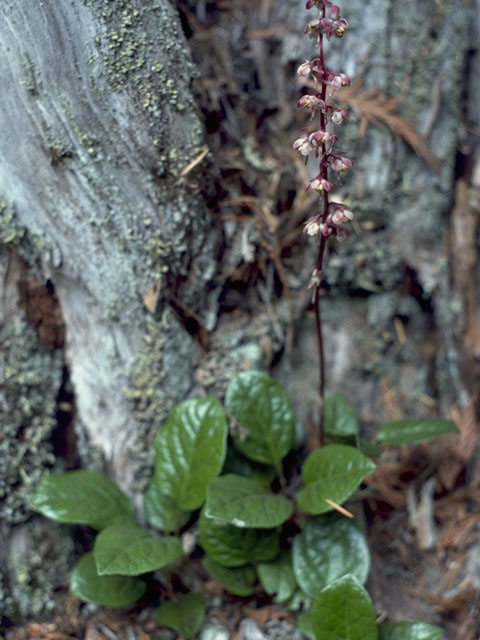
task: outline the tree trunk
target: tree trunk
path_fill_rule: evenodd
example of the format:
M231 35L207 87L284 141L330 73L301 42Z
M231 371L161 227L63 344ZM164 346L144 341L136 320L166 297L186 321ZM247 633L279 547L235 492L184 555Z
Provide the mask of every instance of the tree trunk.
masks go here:
M290 147L305 119L294 107L302 91L294 72L300 60L314 57L313 41L303 36L304 23L313 17L301 2L241 2L233 8L192 0L179 3L191 56L173 3L166 0L42 0L3 0L0 10L2 104L0 194L0 333L3 345L0 408L3 433L2 535L5 572L2 576L6 617L31 616L54 606L52 572L42 574L43 560L32 566L32 551L39 537L57 539L59 528L26 523L28 496L46 467L66 465L101 466L136 499L151 469L153 437L176 401L204 390L220 393L233 370L275 364L275 375L290 389L301 423L316 419L317 363L307 287L314 264L314 250L301 233L304 219L316 211L316 200L302 188L316 167L299 163ZM384 419L429 414L431 400L437 410L463 409L475 396L478 379L478 302L471 296L477 274L478 165L474 143L461 135L462 99L468 85L468 126L478 127L478 49L478 4L415 0L403 2L353 0L341 7L351 26L344 39L327 45L328 68L348 73L354 82L337 99L352 111L339 143L356 164L339 191L357 215L350 236L330 250L325 271L327 294L323 301L329 391L343 390L376 428ZM458 143L477 171L465 170L454 207ZM70 547L64 542L57 583L64 584ZM73 404L74 449L69 443L69 405ZM44 557L51 557L54 545L45 544ZM465 75L470 50L470 83Z
M2 418L5 497L2 504L2 549L9 549L10 526L26 517L25 502L38 480L41 469L52 464L50 439L55 425L56 402L62 383L62 369L65 365L74 391L78 454L83 465L106 462L110 475L132 495L152 464L151 440L175 402L193 393L200 348L184 327L192 320L211 328L216 314L215 289L206 295L216 271L221 234L205 193L214 176L209 155L183 176L182 171L203 152L205 141L190 89L193 67L173 4L169 2L91 2L50 0L40 3L8 0L0 6L2 109L0 140L2 168L0 173L3 295L1 308L3 353ZM65 329L64 362L59 347L61 336L49 341L49 352L24 321L38 313L40 322L46 323L31 290L49 302L45 282L58 301ZM17 584L23 567L9 566L11 584ZM25 591L37 581L30 570ZM16 600L22 614L32 613ZM17 290L25 292L23 309Z

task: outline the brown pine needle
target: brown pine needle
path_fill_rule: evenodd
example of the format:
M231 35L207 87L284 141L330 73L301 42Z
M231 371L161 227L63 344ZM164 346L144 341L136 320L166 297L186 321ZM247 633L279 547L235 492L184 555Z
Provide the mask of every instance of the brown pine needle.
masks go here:
M328 505L332 507L340 513L345 516L351 519L355 518L354 514L349 511L343 507L332 500L326 498L325 501Z
M182 178L186 176L190 171L202 161L205 157L208 154L209 150L208 146L205 146L202 150L200 154L182 170L180 174Z

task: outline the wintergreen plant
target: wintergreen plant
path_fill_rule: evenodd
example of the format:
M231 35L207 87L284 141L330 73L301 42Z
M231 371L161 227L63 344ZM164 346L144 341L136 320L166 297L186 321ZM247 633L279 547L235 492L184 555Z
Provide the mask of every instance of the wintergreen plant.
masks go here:
M107 606L129 606L142 598L146 589L145 574L159 570L158 581L170 568L178 572L189 557L182 544L182 534L196 530L206 571L228 591L238 596L252 596L259 585L278 602L292 610L302 610L298 623L307 635L324 640L390 640L440 640L442 631L420 622L377 626L374 610L364 586L370 567L370 557L365 535L353 520L337 512L353 496L364 478L375 469L375 463L361 451L360 422L354 407L341 393L325 398L325 431L329 444L308 454L303 462L295 444L295 415L287 393L278 383L259 371L237 373L227 388L224 408L217 398L189 399L176 406L155 440L155 471L144 495L144 510L149 526L139 525L127 496L106 476L96 471L74 471L45 476L38 488L31 507L57 522L85 524L98 531L92 551L83 556L73 571L70 588L84 600ZM202 627L206 606L201 594L188 594L178 601L163 600L157 609L157 623L176 629L190 638ZM376 444L419 442L456 429L453 423L441 420L411 420L386 424L379 432ZM299 485L298 464L302 480L297 492L292 487ZM227 414L231 424L230 434L227 425Z
M344 225L353 219L353 212L342 202L330 200L330 193L335 192L335 184L329 180L332 171L337 177L352 167L353 163L344 152L334 148L338 139L334 129L348 118L348 112L331 104L331 99L340 88L351 84L347 74L327 69L325 62L324 47L324 38L342 38L349 26L347 20L341 16L340 7L327 0L307 0L306 9L317 9L318 15L305 26L305 33L315 40L318 52L318 56L311 60L304 60L297 69L298 76L302 78L312 78L319 91L315 94L306 94L297 103L297 107L311 112L310 122L318 115L318 119L312 132L305 128L300 131L301 135L292 145L305 159L305 164L312 155L318 160L318 174L307 182L306 189L316 191L319 196L320 204L318 213L308 219L304 228L305 233L317 238L317 257L310 284L313 291L312 303L315 311L319 369L318 411L320 424L320 443L323 443L323 407L325 391L325 365L323 336L320 309L320 290L323 274L323 264L328 239L345 235Z

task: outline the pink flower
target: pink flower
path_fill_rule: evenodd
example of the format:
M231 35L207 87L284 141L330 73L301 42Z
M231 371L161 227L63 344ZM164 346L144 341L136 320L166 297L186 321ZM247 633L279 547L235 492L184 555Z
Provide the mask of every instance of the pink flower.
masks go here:
M347 111L344 109L334 109L332 114L331 117L331 121L336 125L340 124L347 119L348 119L349 115Z
M322 226L321 219L320 215L315 217L311 218L305 223L304 228L304 232L311 236L315 236L319 234Z
M345 171L353 166L353 162L346 156L341 153L330 153L326 159L327 163L331 165L332 169L337 172Z
M323 33L322 21L318 18L312 20L305 26L304 33L309 34L309 36L314 38L318 37L319 33Z
M336 72L327 72L327 77L325 81L328 85L332 86L333 89L336 90L344 86L350 86L350 81L349 77L345 74Z
M333 184L320 176L319 176L309 181L306 186L306 191L312 189L320 193L324 191L330 192L336 190Z
M293 144L293 148L301 153L302 155L307 156L309 155L313 148L313 146L309 138L307 130L303 129L300 132L302 136L296 140Z
M297 69L297 76L304 78L308 78L311 74L316 84L317 83L317 79L315 75L317 73L323 76L323 72L319 65L320 59L316 58L311 61L305 60L301 63Z
M309 135L309 139L313 147L318 147L324 144L333 144L337 140L337 136L333 134L326 131L318 130Z
M346 206L340 203L332 202L330 205L330 209L334 211L329 214L328 218L332 224L337 226L347 221L352 220L354 216L352 211Z
M297 75L301 77L308 77L311 73L312 69L311 65L313 64L309 61L305 59L300 65L297 70Z
M318 109L322 109L325 107L325 103L319 96L319 94L313 95L308 94L301 97L296 106L300 109L304 108L312 110Z

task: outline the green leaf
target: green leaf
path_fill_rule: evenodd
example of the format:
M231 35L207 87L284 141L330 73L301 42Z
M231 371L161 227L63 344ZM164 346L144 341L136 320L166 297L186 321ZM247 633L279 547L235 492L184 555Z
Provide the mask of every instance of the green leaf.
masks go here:
M254 585L256 577L255 571L252 566L247 566L239 568L227 568L220 565L207 556L203 562L204 566L213 578L223 586L226 590L235 595L245 597L255 593Z
M188 520L190 516L190 511L182 511L171 497L163 494L159 490L154 476L148 486L144 494L144 510L147 521L153 527L167 533L175 532L179 526L183 526Z
M43 477L32 500L32 508L48 518L59 522L84 524L100 530L116 522L128 520L133 521L134 517L131 503L127 497L105 474L91 470L81 470L48 475Z
M341 437L358 436L360 427L358 414L354 406L346 396L340 393L336 393L325 398L324 409L324 425L325 433L334 437Z
M78 595L82 600L104 606L113 607L123 607L134 603L143 595L146 585L140 578L114 575L110 576L99 576L97 572L93 553L87 553L80 559L73 572L70 582L70 590Z
M350 446L334 444L323 447L312 452L306 459L302 468L302 475L306 486L298 493L297 500L298 506L304 511L311 514L321 514L332 510L332 507L326 502L328 498L339 505L349 498L357 488L363 478L375 470L375 464L355 448Z
M353 574L363 584L366 580L370 566L370 556L367 543L363 534L355 523L336 513L332 513L306 523L301 533L294 538L292 553L294 574L299 585L304 592L312 597L316 595L331 582L346 574Z
M251 529L243 529L230 524L220 523L213 519L206 517L203 510L199 521L199 532L200 544L208 555L216 562L226 567L238 567L248 564L254 564L258 562L272 560L279 553L279 534L275 531Z
M153 537L147 530L140 526L133 524L119 524L108 527L97 536L93 551L99 575L110 575L115 574L127 576L137 575L156 570L171 563L182 556L183 551L180 539L171 536L160 538Z
M293 570L291 552L283 550L279 557L272 562L256 564L256 568L260 582L265 591L270 595L276 594L275 600L278 602L285 602L292 596L297 586L297 584Z
M443 632L441 628L423 622L405 621L384 623L379 626L379 640L442 640Z
M447 433L459 433L459 430L455 423L449 420L433 418L425 419L407 419L388 423L381 428L377 435L376 442L386 444L399 445L430 440Z
M272 467L255 462L248 459L235 448L230 446L227 449L226 459L222 470L221 475L225 475L233 473L244 477L248 477L258 481L266 487L270 487L272 482L276 477L276 472Z
M197 594L189 593L182 598L179 602L165 601L156 609L156 620L159 625L173 629L183 635L187 639L193 637L202 627L205 616L205 602L203 597Z
M205 499L207 485L220 472L225 458L227 430L226 419L221 405L218 399L210 397L203 399L191 399L178 404L171 413L166 423L155 439L155 479L159 493L171 497L183 510L194 510L201 506Z
M312 628L317 638L328 640L378 640L378 631L373 607L367 592L352 574L348 574L336 580L325 587L315 599L312 606L311 619Z
M285 390L276 382L265 374L255 371L238 373L231 381L226 391L225 402L226 409L236 422L238 427L233 438L234 444L244 455L255 461L274 466L279 474L281 467L281 461L291 449L293 445L295 418L291 403Z
M293 514L293 505L288 499L274 494L257 481L232 474L215 478L208 487L205 515L212 518L240 527L251 528L273 528L281 524Z
M297 616L296 625L299 628L303 635L312 640L316 640L316 637L313 632L311 620L311 611L303 611Z

